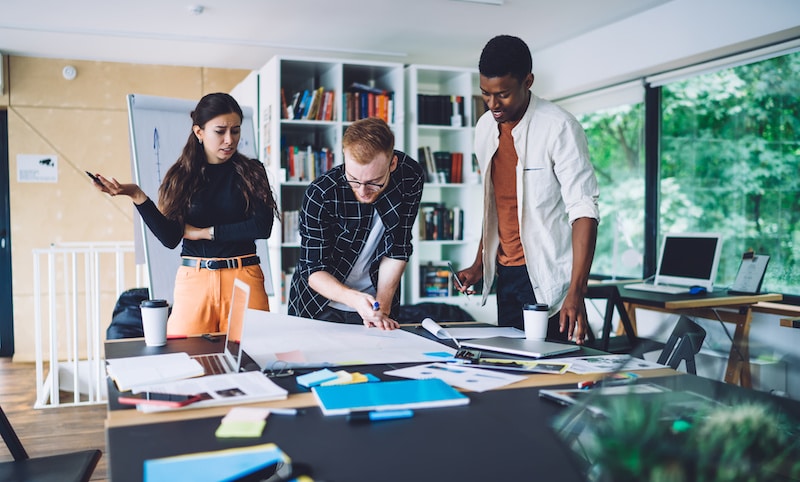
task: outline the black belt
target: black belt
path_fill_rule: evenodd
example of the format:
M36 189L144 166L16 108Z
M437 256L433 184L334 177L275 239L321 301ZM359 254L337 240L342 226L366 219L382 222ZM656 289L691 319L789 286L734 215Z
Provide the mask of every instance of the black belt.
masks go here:
M244 258L234 258L212 259L202 259L182 258L182 266L197 267L213 270L233 268L237 268L241 265L239 264L240 260L242 267L260 264L260 260L258 256L252 256Z

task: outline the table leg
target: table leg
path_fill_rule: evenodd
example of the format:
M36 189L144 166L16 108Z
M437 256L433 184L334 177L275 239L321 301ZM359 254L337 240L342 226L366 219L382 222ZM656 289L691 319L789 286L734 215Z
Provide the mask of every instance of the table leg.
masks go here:
M733 338L733 343L730 350L725 379L726 383L738 384L743 387L748 388L752 388L752 383L749 359L749 334L752 317L752 309L749 307L740 308L743 312L741 320L736 322L736 327Z

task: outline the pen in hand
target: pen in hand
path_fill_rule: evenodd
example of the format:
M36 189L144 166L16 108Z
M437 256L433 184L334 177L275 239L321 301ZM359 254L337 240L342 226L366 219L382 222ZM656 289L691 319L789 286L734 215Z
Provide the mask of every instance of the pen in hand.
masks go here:
M470 297L470 293L465 290L464 286L460 280L451 262L448 262L448 267L453 277L457 287L459 291L466 295L467 299Z

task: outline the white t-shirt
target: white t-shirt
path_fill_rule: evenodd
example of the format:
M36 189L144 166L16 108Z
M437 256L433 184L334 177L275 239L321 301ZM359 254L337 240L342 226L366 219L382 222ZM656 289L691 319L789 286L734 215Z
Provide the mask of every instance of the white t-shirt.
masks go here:
M369 265L372 255L377 248L378 244L384 233L385 228L376 209L373 216L370 232L360 253L353 267L344 283L349 288L375 296L377 290L372 284L369 274ZM342 303L331 301L329 304L330 307L343 311L356 312L354 308Z

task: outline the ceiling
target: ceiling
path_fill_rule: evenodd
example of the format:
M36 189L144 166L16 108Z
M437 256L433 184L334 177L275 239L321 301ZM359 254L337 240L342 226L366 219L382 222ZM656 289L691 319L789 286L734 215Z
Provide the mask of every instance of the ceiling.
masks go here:
M6 55L223 68L258 69L273 55L315 57L470 67L476 67L480 51L488 39L497 34L511 34L524 38L534 52L663 4L671 0L483 0L503 5L492 5L460 0L196 0L137 0L126 2L115 0L0 0L0 52Z

